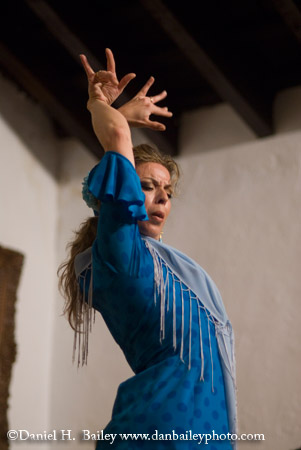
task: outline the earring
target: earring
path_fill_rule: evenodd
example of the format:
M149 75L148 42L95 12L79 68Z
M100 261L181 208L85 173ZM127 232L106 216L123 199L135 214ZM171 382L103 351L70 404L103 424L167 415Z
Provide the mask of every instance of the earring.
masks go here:
M162 242L162 235L164 234L163 231L160 233L159 242Z

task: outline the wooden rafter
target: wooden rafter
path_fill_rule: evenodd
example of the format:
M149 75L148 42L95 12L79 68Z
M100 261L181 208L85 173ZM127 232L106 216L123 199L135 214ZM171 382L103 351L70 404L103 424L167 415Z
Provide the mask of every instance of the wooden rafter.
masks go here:
M272 134L271 118L264 117L260 108L253 106L243 95L226 77L200 46L169 9L165 6L161 0L140 0L144 7L149 12L197 69L205 80L211 85L224 101L230 103L239 114L256 134L260 137L266 136Z
M301 45L301 12L297 7L292 0L270 0L273 5L278 12L282 17L285 23L286 23L290 30L297 39Z
M21 86L36 100L42 105L44 106L52 118L59 122L62 127L68 135L73 135L82 141L92 153L99 157L102 155L102 148L97 140L91 132L87 131L85 127L73 116L71 112L60 103L28 69L2 44L0 42L0 63L16 82Z
M45 0L26 0L26 3L45 25L52 34L65 48L74 59L80 64L79 54L84 53L87 57L92 67L98 70L104 69L103 65L99 59L89 49L69 28L59 16L49 5ZM164 152L171 154L175 154L177 149L174 146L161 132L154 132L144 128L141 132L147 140L150 139ZM130 100L126 93L123 93L122 98L122 104ZM121 104L118 98L114 104L114 106L118 108ZM173 133L176 134L176 128Z
M69 53L73 57L77 63L81 65L79 54L84 53L87 57L92 67L97 68L97 70L103 70L104 66L101 62L89 49L66 25L54 10L50 7L46 1L42 0L26 0L27 4L31 9L39 18L51 33Z

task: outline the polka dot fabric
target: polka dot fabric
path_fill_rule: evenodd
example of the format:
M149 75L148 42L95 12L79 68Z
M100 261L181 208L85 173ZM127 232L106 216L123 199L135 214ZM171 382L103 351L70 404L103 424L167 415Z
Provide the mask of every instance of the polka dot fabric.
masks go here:
M173 328L173 285L170 279L165 308L165 336L160 343L160 302L154 302L154 266L153 259L139 233L137 220L145 219L142 202L143 197L138 176L130 162L114 152L108 152L100 163L90 174L89 181L93 193L101 202L97 238L93 246L93 305L102 315L112 335L121 348L135 375L119 386L110 421L103 432L118 434L113 444L102 439L97 442L97 449L108 449L117 448L123 450L140 449L198 449L203 446L207 450L232 450L229 441L217 441L204 445L192 440L122 440L117 437L122 433L148 433L153 436L174 433L184 435L191 430L192 434L213 433L220 434L229 432L224 383L214 326L205 309L195 300L191 301L188 292L184 291L182 300L180 283L175 282L176 345L174 349ZM204 379L200 381L202 369L199 319L201 321L204 367ZM183 362L180 357L180 348L183 335ZM191 368L188 367L190 341ZM163 277L173 277L166 270Z

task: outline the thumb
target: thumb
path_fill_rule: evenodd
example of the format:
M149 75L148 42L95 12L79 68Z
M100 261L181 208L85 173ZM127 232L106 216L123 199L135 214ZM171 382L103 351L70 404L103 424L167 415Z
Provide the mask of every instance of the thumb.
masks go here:
M156 131L164 131L166 130L166 126L163 124L159 122L155 121L147 120L146 123L147 128L149 128Z

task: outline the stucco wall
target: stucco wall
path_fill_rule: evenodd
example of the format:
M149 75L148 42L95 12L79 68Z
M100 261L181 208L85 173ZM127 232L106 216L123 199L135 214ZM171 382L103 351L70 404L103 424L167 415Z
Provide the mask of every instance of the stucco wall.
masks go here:
M301 166L300 89L280 94L275 103L276 136L258 140L226 104L207 111L197 111L183 117L181 132L181 154L178 159L183 171L180 197L174 200L173 211L164 234L164 241L179 248L200 263L216 281L235 329L237 366L238 402L240 432L265 433L266 441L262 443L244 443L239 447L245 450L292 450L300 446L300 386L300 329L298 322L300 303L299 263L300 259L300 214ZM0 131L1 135L0 194L1 209L0 243L25 253L26 259L18 295L16 332L18 355L13 372L9 417L11 427L39 432L55 429L71 429L75 438L82 429L101 430L109 420L116 391L120 382L132 375L119 349L110 336L101 318L97 316L90 342L89 365L78 370L71 362L73 334L62 314L62 300L57 291L56 267L65 257L65 246L72 236L72 232L90 212L81 200L81 179L97 161L76 140L58 141L44 112L5 80L1 79ZM94 448L94 441L83 445L80 441L43 443L43 448ZM36 443L22 442L22 449L36 448ZM144 139L137 135L136 142ZM11 448L20 447L16 442Z
M238 404L240 431L244 433L265 433L267 441L265 445L253 442L242 446L245 450L260 448L277 450L294 449L300 442L300 359L301 330L299 325L301 288L299 279L301 250L300 211L301 180L300 176L301 154L300 142L301 132L289 135L192 157L180 159L184 178L181 198L174 207L173 216L165 232L166 240L194 258L206 269L216 282L221 292L235 331L236 341Z
M236 344L239 425L241 433L265 433L266 443L243 443L240 447L246 450L257 449L275 450L294 449L300 446L300 417L301 329L299 325L301 287L299 278L301 250L301 234L300 230L301 208L300 202L301 186L301 122L295 118L300 116L300 104L292 100L300 97L300 88L293 92L283 93L276 103L275 118L279 130L276 136L220 149L213 150L214 134L210 140L210 152L198 141L198 128L192 139L189 123L186 129L184 117L182 132L182 155L179 159L183 172L182 191L181 197L175 201L173 215L166 229L165 239L197 260L211 275L221 290L228 313L235 329ZM219 143L223 136L224 125L216 121L215 130ZM186 156L186 137L194 150L190 156ZM198 123L198 112L192 120Z
M79 442L81 435L81 430L87 429L93 432L103 429L110 419L113 404L119 384L133 374L119 348L110 335L101 317L97 312L93 331L89 338L89 352L88 365L77 369L76 364L72 364L73 333L65 318L61 317L54 324L54 349L60 349L53 352L52 361L52 385L51 428L62 429L72 429L77 442L69 442L69 447L73 449L82 448L95 448L95 441ZM72 239L74 230L78 229L81 222L91 215L91 211L81 199L82 180L97 162L96 158L92 157L83 146L74 140L67 140L62 144L60 175L59 214L58 235L58 264L66 258L65 246ZM56 303L57 318L61 314L63 301L59 294ZM66 449L67 442L60 442L56 448L60 450ZM142 136L135 134L135 140L139 141Z
M178 158L183 174L179 198L174 199L173 211L164 234L165 242L176 246L199 262L212 276L221 290L227 310L235 328L240 433L265 433L266 442L240 444L245 449L283 450L296 448L299 444L299 424L300 406L298 402L300 363L299 345L301 334L295 318L301 313L298 300L301 293L298 278L300 251L300 195L301 133L295 126L285 130L270 138L257 140L232 111L225 106L226 124L222 124L221 107L216 110L219 125L216 129L216 135L210 134L200 142L198 123L203 121L204 111L198 111L183 118L182 137L182 156ZM75 375L74 368L68 368L64 385L54 398L54 415L59 423L68 416L75 397L78 407L73 413L72 430L89 429L94 432L103 428L109 419L118 384L132 374L119 350L108 333L102 320L98 317L91 338L91 350L88 367L79 369ZM68 232L78 221L75 214L85 217L88 211L78 202L79 188L82 177L94 163L80 147L74 154L74 145L65 148L62 175L63 185L61 211L63 210L61 246L65 243ZM69 331L64 331L64 354L60 353L59 367L65 366L71 352L72 340ZM284 105L293 120L295 115L287 106L285 94L277 105ZM215 116L213 108L206 120L210 130L214 130L214 123L208 124ZM220 149L223 136L230 146ZM285 115L281 110L274 112L283 116L278 125L283 123ZM94 443L87 443L86 448L93 448ZM67 400L65 404L59 404L62 397ZM186 137L190 145L186 150ZM54 386L60 384L53 378ZM234 128L227 127L231 123L235 124ZM191 123L195 124L193 135Z
M17 357L13 367L8 416L10 428L28 430L33 433L42 432L47 428L50 412L50 360L54 314L56 247L57 199L58 186L55 177L58 162L57 145L49 120L42 110L7 80L0 78L1 101L0 106L0 133L1 139L0 162L0 245L20 251L25 255L25 259L17 297L15 335L17 346ZM33 444L26 441L22 443L22 450L31 449ZM10 448L20 448L20 442L11 442ZM44 442L43 449L48 449L48 443Z
M90 336L88 365L77 369L77 365L72 363L73 333L65 318L60 317L63 303L62 299L58 294L56 305L58 319L55 324L54 333L54 348L60 351L54 351L52 357L52 387L51 428L62 429L72 429L76 442L69 443L70 448L94 448L94 443L90 442L86 445L78 442L80 430L84 429L97 430L103 428L110 418L111 409L118 384L130 374L123 357L108 332L99 314L96 315L96 321ZM82 179L97 162L80 144L71 140L65 142L62 148L62 156L60 176L59 216L58 237L58 263L65 259L65 245L73 237L73 233L84 219L91 215L91 211L81 199L81 187ZM57 449L65 448L68 443L62 442L58 444Z

